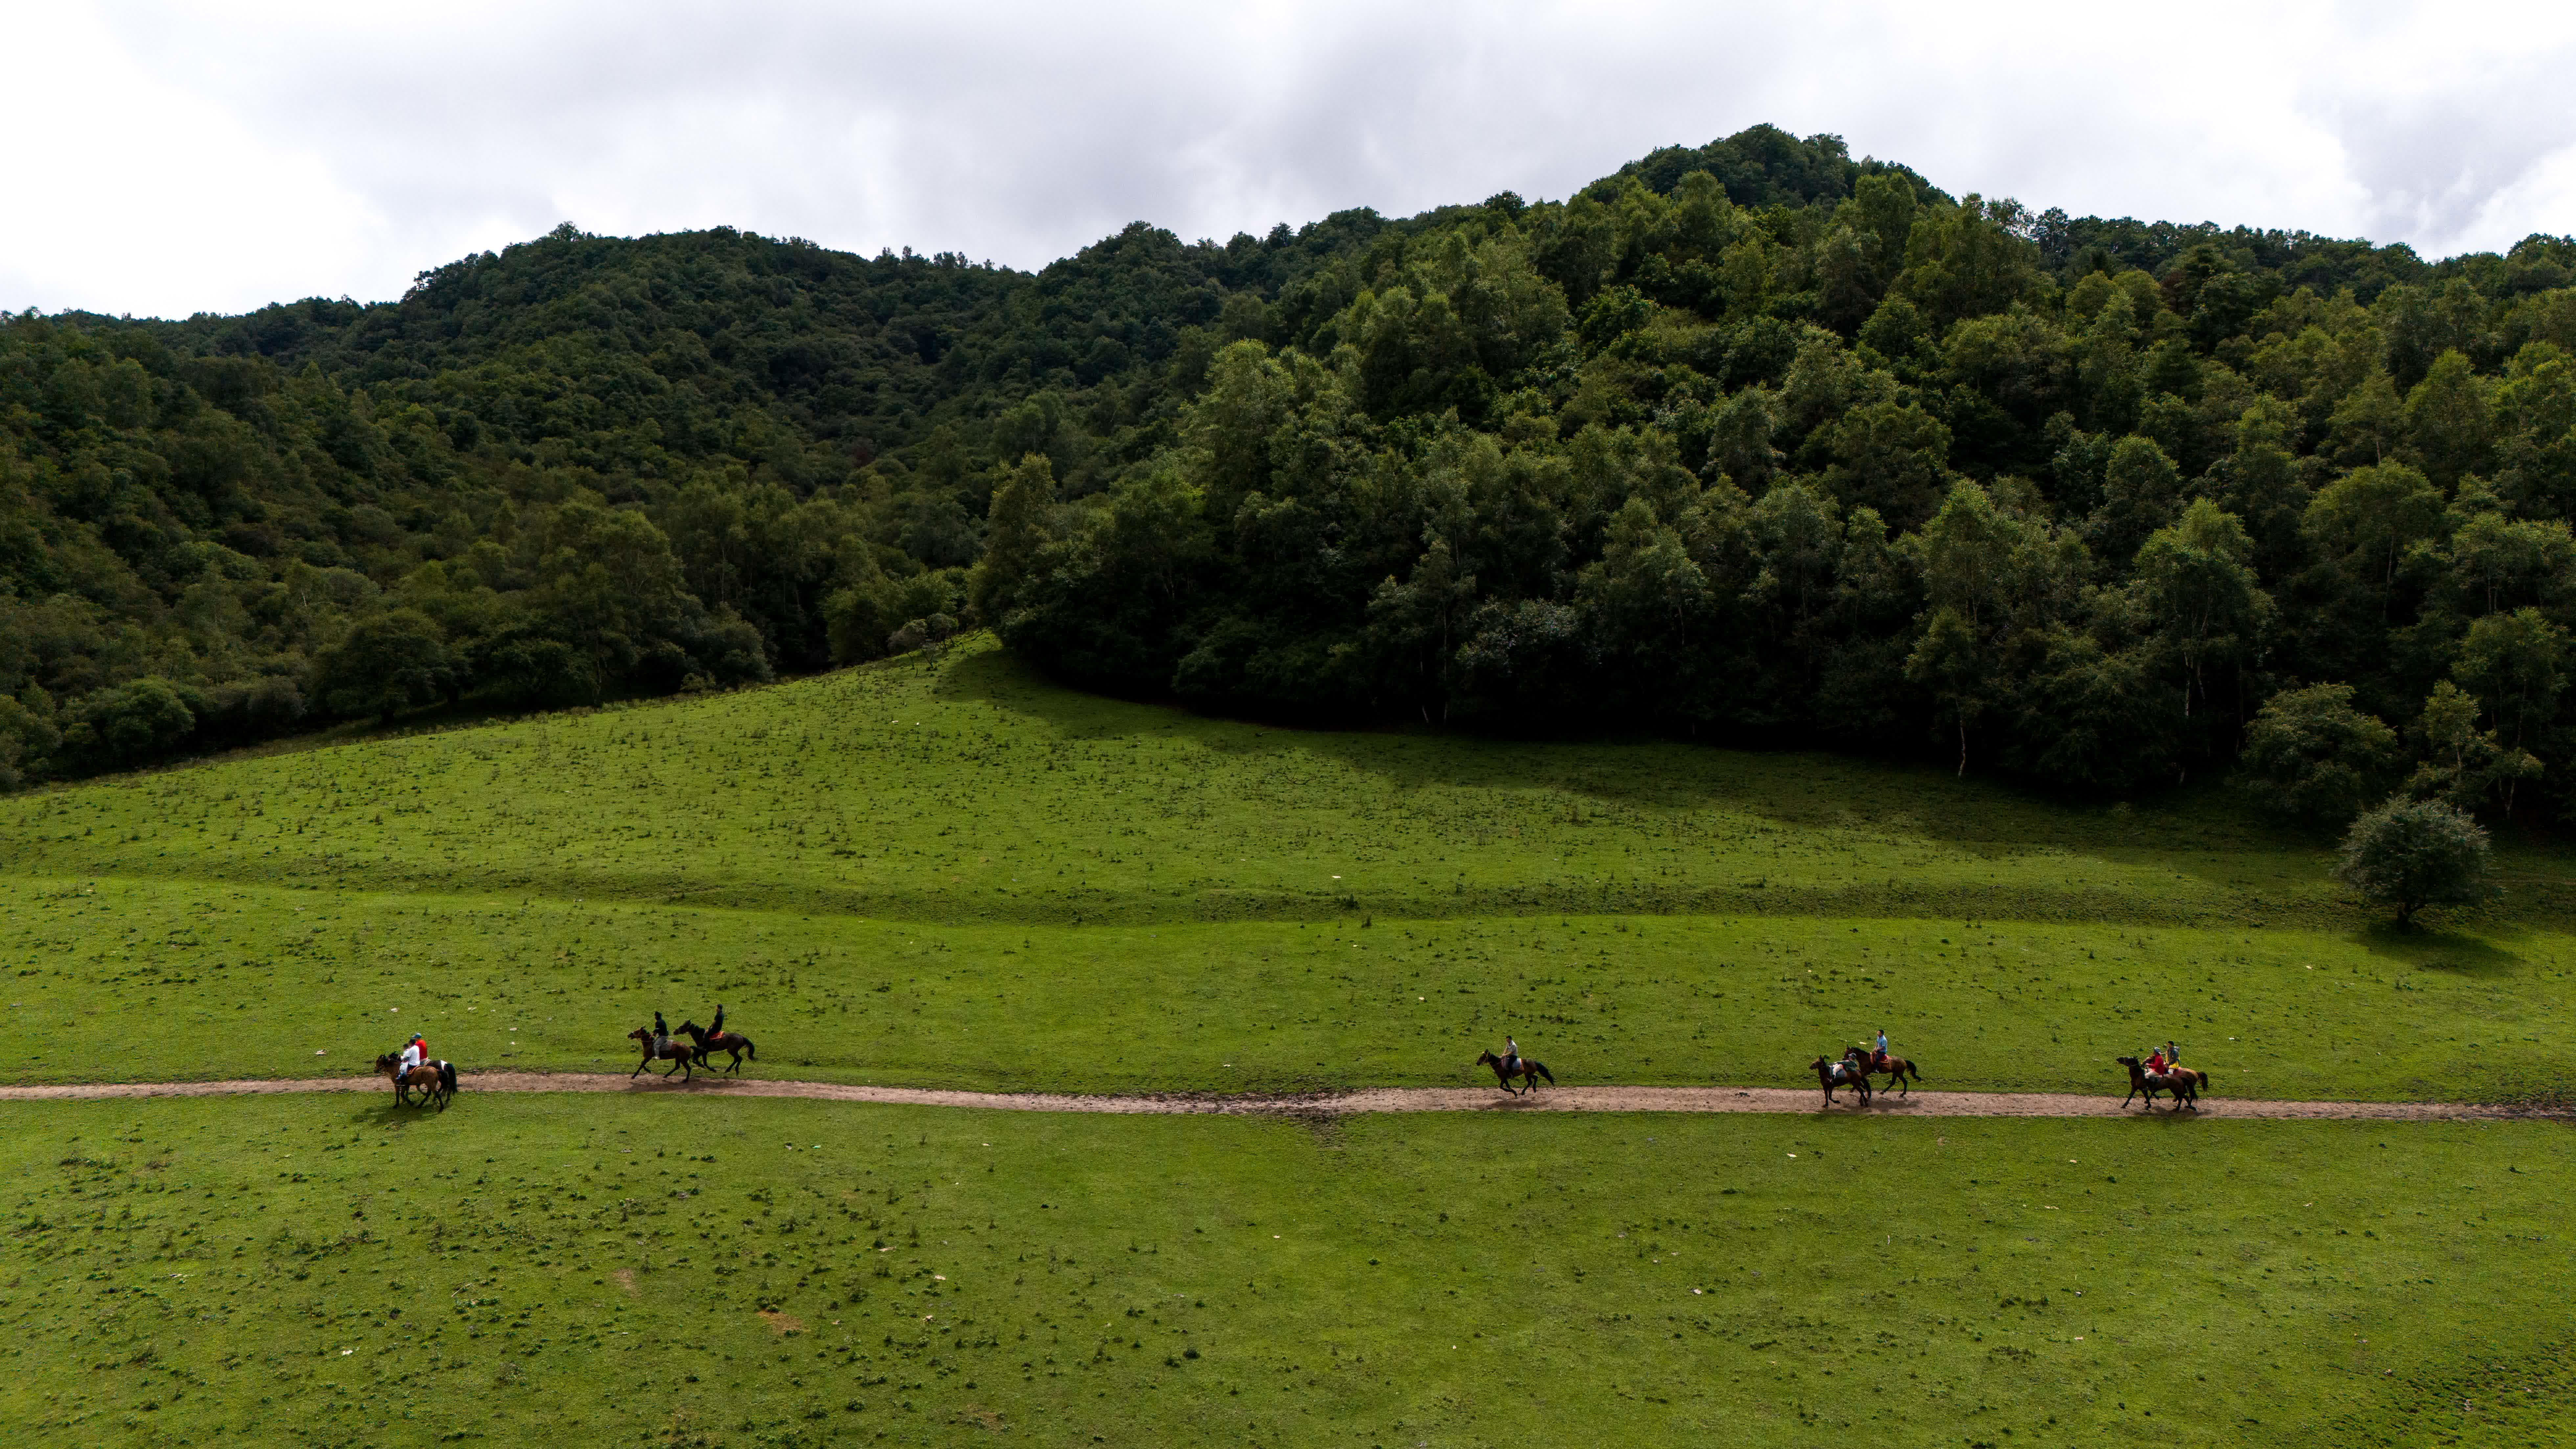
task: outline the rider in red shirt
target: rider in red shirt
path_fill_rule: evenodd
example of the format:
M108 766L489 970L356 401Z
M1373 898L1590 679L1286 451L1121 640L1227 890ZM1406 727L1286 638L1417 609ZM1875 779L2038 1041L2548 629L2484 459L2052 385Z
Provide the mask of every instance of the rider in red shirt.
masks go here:
M2151 1053L2145 1065L2145 1071L2152 1075L2160 1075L2166 1073L2168 1061L2163 1051L2159 1049Z

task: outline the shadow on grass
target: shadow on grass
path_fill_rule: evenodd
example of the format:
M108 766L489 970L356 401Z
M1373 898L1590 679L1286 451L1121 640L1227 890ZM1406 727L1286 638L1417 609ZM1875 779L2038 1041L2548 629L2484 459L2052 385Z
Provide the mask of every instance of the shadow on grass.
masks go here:
M2350 939L2375 957L2416 965L2420 969L2476 978L2495 979L2511 976L2525 966L2524 958L2485 939L2437 929L2401 928L2392 923L2382 923L2352 934Z
M2163 793L2139 807L2056 799L1989 780L1960 780L1941 768L1815 752L1717 747L1655 737L1531 741L1405 726L1376 730L1305 729L1198 715L1175 704L1112 699L1058 685L1002 648L956 649L936 665L938 695L996 705L1075 739L1175 734L1221 756L1320 756L1405 791L1433 787L1517 790L1552 788L1602 806L1650 810L1732 809L1803 828L1836 828L1910 835L2002 859L2062 849L2115 859L2150 859L2224 889L2280 892L2298 887L2245 881L2230 856L2324 850L2324 842L2263 820L2217 783Z

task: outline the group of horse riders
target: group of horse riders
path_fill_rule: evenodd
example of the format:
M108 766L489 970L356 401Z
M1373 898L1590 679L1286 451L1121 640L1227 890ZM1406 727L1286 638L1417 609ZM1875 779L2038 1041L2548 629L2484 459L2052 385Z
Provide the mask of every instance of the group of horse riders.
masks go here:
M378 1070L388 1073L399 1089L415 1085L435 1091L434 1082L452 1081L449 1064L430 1058L424 1035L414 1032L394 1056L377 1060ZM703 1041L721 1051L735 1045L749 1051L748 1040L726 1041L724 1006L719 1002ZM672 1033L662 1012L656 1010L651 1035L651 1056L671 1057ZM429 1079L415 1080L415 1074L427 1070Z
M419 1067L434 1064L429 1061L424 1037L415 1032L397 1055L400 1070L406 1074ZM654 1014L653 1042L657 1053L666 1053L672 1036L662 1012L656 1010ZM720 1003L716 1008L707 1034L711 1037L721 1037L724 1033L725 1007Z

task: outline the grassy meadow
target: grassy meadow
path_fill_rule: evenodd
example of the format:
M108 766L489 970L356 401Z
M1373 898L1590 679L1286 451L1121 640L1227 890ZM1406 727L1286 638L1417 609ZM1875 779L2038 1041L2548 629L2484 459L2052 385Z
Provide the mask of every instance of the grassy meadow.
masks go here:
M1779 917L1492 917L1084 926L952 925L627 902L476 898L108 878L74 883L0 878L0 989L18 1020L61 1023L0 1063L0 1083L330 1075L352 1070L415 1030L468 1067L593 1071L634 1065L627 1033L659 1010L705 1023L718 1000L759 1047L763 1074L904 1085L1066 1090L1262 1090L1475 1082L1474 1055L1510 1030L1564 1082L1800 1084L1809 1059L1884 1023L1939 1088L2124 1089L2112 1056L2176 1035L2223 1095L2465 1099L2529 1096L2559 1085L2576 1019L2563 937L2533 929L2408 939L2384 932Z
M1955 1445L2290 1442L2548 1442L2571 1391L2564 1200L2576 1184L2560 1125L1464 1116L1337 1121L1077 1117L745 1100L466 1096L441 1119L339 1096L47 1104L1 1109L0 1195L10 1227L0 1413L40 1443L862 1444L895 1443L1476 1445L1506 1442Z
M74 1023L0 1062L0 1082L339 1073L416 1029L466 1067L615 1067L652 1010L703 1021L721 1000L778 1071L882 1083L1087 1090L1230 1090L1455 1082L1507 1029L1569 1081L1798 1083L1807 1059L1882 1027L1944 1087L2087 1089L2118 1081L2109 1057L2171 1036L2232 1095L2499 1098L2551 1091L2576 1062L2563 858L2508 849L2506 905L2443 931L2395 933L2336 895L2319 842L2274 833L2213 791L2141 808L2056 806L1938 773L1804 755L1749 755L1658 743L1544 744L1283 731L1076 694L1033 680L1001 651L969 645L948 655L710 698L340 744L0 799L0 979L20 1019Z
M1882 1025L1939 1088L2121 1090L2110 1056L2173 1036L2216 1080L2208 1117L2063 1120L1470 1115L1315 1122L990 1113L684 1096L463 1096L436 1118L360 1096L0 1103L0 1412L45 1443L901 1443L1473 1445L1517 1441L1911 1445L2545 1442L2570 1408L2565 1125L2226 1121L2229 1096L2563 1100L2576 1002L2565 857L2509 841L2499 906L2400 934L2337 895L2323 845L2247 818L2222 791L2080 808L1890 765L1646 743L1550 744L1286 731L1067 693L974 646L757 691L323 745L0 799L0 993L19 1029L0 1083L346 1075L414 1029L468 1069L622 1070L633 1026L729 1008L769 1076L961 1087L1181 1091L1462 1083L1507 1030L1567 1082L1810 1083L1802 1063Z

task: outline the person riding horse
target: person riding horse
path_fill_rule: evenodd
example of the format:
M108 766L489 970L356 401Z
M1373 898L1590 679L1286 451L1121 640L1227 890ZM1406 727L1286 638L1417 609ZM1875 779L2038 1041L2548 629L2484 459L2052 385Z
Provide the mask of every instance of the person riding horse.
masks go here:
M662 1013L657 1009L654 1014L653 1043L656 1054L666 1053L670 1043L670 1032Z
M1888 1037L1883 1027L1876 1030L1873 1060L1873 1070L1882 1073L1887 1072L1888 1049Z
M1518 1072L1521 1064L1521 1056L1515 1039L1507 1033L1506 1040L1506 1050L1504 1054L1503 1072L1507 1076Z
M400 1051L398 1059L399 1069L406 1074L415 1069L429 1064L424 1037L415 1033Z

